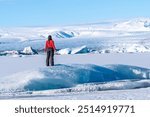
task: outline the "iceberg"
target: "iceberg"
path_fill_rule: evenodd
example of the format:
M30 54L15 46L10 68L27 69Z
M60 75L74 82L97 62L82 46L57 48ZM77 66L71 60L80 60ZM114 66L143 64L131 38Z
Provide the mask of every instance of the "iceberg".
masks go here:
M66 54L70 54L71 53L71 49L69 48L64 48L66 49L62 49L57 52L58 54L62 55Z
M86 47L88 46L80 46L82 47L71 48L67 48L59 50L57 53L61 55L66 54L78 54L89 53L91 51Z
M31 47L29 46L30 47L25 47L23 51L19 53L22 53L20 54L31 55L38 54L38 52Z
M89 64L82 65L80 64L65 65L59 64L53 67L45 67L35 70L21 72L13 75L0 78L1 85L0 86L0 92L4 91L8 92L9 91L13 92L20 91L38 91L42 90L63 89L68 88L79 87L77 86L84 87L86 83L89 89L93 87L93 88L97 87L101 90L105 90L109 89L110 90L117 89L117 87L119 87L118 89L125 89L141 87L150 87L150 69L138 67L137 66L119 65L110 65L100 66ZM131 85L135 83L134 87ZM140 83L140 85L137 84ZM108 86L110 87L105 87Z

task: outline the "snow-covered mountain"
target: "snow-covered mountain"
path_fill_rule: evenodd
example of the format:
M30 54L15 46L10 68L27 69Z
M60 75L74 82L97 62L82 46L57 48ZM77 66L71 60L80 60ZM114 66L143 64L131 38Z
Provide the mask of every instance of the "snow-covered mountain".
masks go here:
M92 23L68 26L50 27L28 27L6 28L0 28L0 51L22 50L26 47L30 46L36 50L42 50L46 39L49 34L52 35L55 41L58 50L59 49L72 48L81 47L85 45L89 48L99 51L102 53L106 51L108 52L111 48L111 52L115 51L122 52L128 52L129 48L133 48L133 45L139 45L134 47L135 52L149 52L150 46L150 18L134 18L136 19L117 21L109 21L94 23ZM138 48L143 47L140 49Z
M150 31L150 18L142 18L138 19L135 19L129 20L115 24L114 27L115 30L119 30L132 31Z
M69 38L78 36L88 34L94 33L95 37L98 31L99 33L99 35L104 33L102 32L108 30L109 31L114 30L112 31L124 30L125 32L130 31L150 31L150 18L135 18L135 19L119 21L109 21L104 23L98 22L100 23L94 23L78 25L69 26L51 27L26 27L8 28L0 28L0 38L14 38L23 39L27 38L28 41L31 38L46 38L48 34L52 34L55 38ZM108 36L110 35L108 34L107 34Z

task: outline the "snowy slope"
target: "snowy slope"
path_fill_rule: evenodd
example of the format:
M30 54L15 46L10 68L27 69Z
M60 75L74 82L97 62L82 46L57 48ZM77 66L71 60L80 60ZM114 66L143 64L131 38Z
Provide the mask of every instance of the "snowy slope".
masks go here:
M113 28L115 29L113 30L117 30L132 31L150 31L150 18L138 18L140 19L136 18L138 19L127 20L129 21L122 22L115 24Z
M139 45L138 47L134 46L133 52L149 52L150 46L150 19L148 18L136 18L136 19L117 21L112 21L93 23L89 24L75 25L70 26L48 27L29 27L7 28L0 28L0 51L17 50L22 50L26 47L30 46L34 49L38 50L42 50L44 46L45 40L50 33L53 37L55 41L57 48L57 49L72 48L80 47L84 45L85 45L89 48L95 49L99 51L108 50L116 48L119 48L115 51L120 52L129 52L130 49L132 45Z

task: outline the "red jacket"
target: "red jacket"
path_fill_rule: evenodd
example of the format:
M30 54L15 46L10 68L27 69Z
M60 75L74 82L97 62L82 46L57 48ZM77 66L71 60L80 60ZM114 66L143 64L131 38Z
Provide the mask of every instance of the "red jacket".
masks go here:
M55 51L55 48L56 50L55 45L53 40L47 40L45 44L45 50L47 50L49 48L53 48Z

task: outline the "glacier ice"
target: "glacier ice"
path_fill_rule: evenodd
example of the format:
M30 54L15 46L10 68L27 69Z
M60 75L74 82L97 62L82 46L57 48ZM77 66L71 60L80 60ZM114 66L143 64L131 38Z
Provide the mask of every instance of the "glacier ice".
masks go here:
M59 64L53 67L44 67L37 70L27 71L22 72L9 76L1 78L0 79L0 83L1 83L0 87L0 91L35 91L46 90L57 89L72 88L78 86L82 87L86 85L84 84L89 84L90 87L87 87L92 89L93 85L90 84L95 84L94 87L100 88L98 89L100 90L107 89L111 90L112 89L117 89L117 87L122 87L119 89L133 88L140 87L149 87L150 85L150 70L146 68L136 67L137 66L121 65L110 65L100 66L89 64L82 65L78 64L66 65ZM123 82L127 80L129 82ZM142 80L146 80L143 83ZM132 84L134 84L134 85L132 88ZM79 89L82 90L84 89Z

